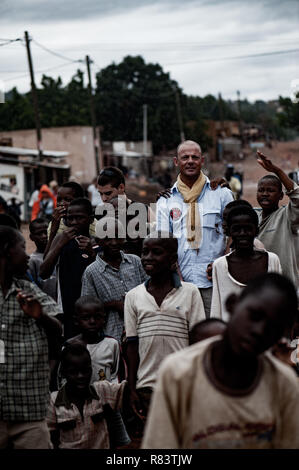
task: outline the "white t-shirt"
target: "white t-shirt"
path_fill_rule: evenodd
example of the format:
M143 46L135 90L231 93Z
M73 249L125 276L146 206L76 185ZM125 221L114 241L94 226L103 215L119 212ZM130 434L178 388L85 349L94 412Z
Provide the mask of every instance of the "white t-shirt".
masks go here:
M219 340L219 336L198 343L167 357L161 366L151 404L142 445L144 449L256 449L283 448L299 448L299 395L298 380L293 370L267 352L260 356L260 373L251 389L246 394L234 396L217 388L211 382L205 370L203 360L206 354L209 361L210 343Z
M94 184L90 184L87 189L88 192L91 193L91 203L93 207L96 207L98 205L102 205L103 203L102 199Z
M203 303L197 287L193 284L181 281L179 287L175 287L168 293L159 308L154 297L148 292L144 284L139 285L127 293L125 300L124 312L125 328L127 337L138 337L139 351L139 356L140 360L137 375L137 381L136 388L149 387L154 387L158 368L161 362L167 355L186 347L189 345L189 338L188 333L195 323L205 319L205 315Z
M232 293L239 294L246 285L235 280L229 272L227 259L233 252L228 254L219 258L214 261L212 274L213 278L213 286L211 308L210 316L213 317L220 318L225 321L229 321L229 314L226 309L225 304L228 295ZM279 259L277 255L271 252L268 252L268 272L276 272L281 273L281 267Z

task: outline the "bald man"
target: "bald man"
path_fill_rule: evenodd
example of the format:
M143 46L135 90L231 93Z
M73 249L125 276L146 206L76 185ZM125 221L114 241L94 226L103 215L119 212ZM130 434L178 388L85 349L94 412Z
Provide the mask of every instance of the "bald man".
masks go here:
M215 191L211 188L209 180L202 171L202 167L204 160L201 149L198 143L189 140L180 144L177 149L177 155L174 159L174 163L180 170L177 180L171 189L171 195L168 199L161 197L157 203L157 229L172 232L178 239L178 263L184 281L191 282L199 288L205 308L206 317L209 318L212 292L212 285L206 274L206 269L208 264L224 254L225 248L225 237L222 230L222 216L225 206L234 199L230 189L218 187Z

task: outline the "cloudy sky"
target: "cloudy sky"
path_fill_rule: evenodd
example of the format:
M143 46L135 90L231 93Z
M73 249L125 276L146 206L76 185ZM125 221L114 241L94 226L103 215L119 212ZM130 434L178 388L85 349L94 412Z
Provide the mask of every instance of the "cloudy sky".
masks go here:
M92 67L94 84L96 71L114 62L118 63L127 55L142 55L147 62L159 63L183 89L186 94L204 96L210 93L216 96L220 91L224 99L236 99L236 92L240 89L241 97L253 101L257 99L275 99L280 95L291 96L291 82L299 78L299 0L129 0L0 0L0 78L5 84L6 92L15 85L20 92L29 91L30 83L25 45L23 41L6 43L8 39L24 39L24 31L28 31L33 40L31 45L37 85L43 72L53 77L60 75L65 85L79 66L84 71L85 65L70 61L83 60L87 54L95 61ZM60 55L49 54L44 47Z

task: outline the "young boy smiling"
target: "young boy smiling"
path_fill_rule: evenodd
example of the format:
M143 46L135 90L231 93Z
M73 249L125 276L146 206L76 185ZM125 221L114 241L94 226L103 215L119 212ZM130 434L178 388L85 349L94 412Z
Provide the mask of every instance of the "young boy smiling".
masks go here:
M278 360L270 352L264 353L273 345L291 328L296 318L297 306L297 297L293 284L286 278L276 273L270 273L258 277L245 287L239 296L233 294L228 301L231 317L223 336L215 337L198 343L168 357L161 366L152 402L142 447L153 449L197 449L242 449L299 448L299 411L298 407L299 393L297 378L292 369Z
M211 316L221 318L225 321L228 319L228 313L225 306L227 296L232 293L239 293L249 281L258 275L268 272L281 272L281 268L278 256L274 253L268 252L264 250L256 250L254 247L254 239L258 230L258 219L256 213L251 207L245 206L236 206L229 211L227 218L227 227L228 233L231 237L235 249L230 253L214 261L213 268L213 285L211 311Z
M144 241L142 255L142 263L146 273L150 276L149 280L127 293L125 300L125 327L127 339L128 377L131 404L135 414L142 419L146 416L152 392L156 379L157 370L162 360L169 354L189 345L188 333L194 324L205 318L204 306L197 287L193 284L181 281L175 271L178 244L177 240L172 234L165 232L152 232Z

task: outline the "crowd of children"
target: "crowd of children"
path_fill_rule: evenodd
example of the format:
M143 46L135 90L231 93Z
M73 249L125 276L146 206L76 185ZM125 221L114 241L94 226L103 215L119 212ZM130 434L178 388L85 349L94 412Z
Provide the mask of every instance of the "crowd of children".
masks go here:
M222 255L214 259L206 255L207 282L213 281L210 301L196 284L184 280L179 261L189 249L194 249L193 260L202 248L201 240L192 248L180 249L177 234L149 224L149 208L144 206L146 230L135 238L125 230L133 218L129 210L133 203L125 194L125 179L119 168L109 167L102 170L95 184L104 204L111 201L114 216L99 214L78 183L68 182L56 188L55 198L48 187L41 186L32 204L34 214L28 230L37 250L29 257L26 253L25 241L14 220L4 213L0 219L0 448L31 449L75 449L164 448L175 449L216 448L299 448L299 418L297 404L299 393L296 363L291 358L292 349L286 346L297 337L299 280L296 253L299 224L299 186L260 152L257 162L271 173L258 181L257 198L262 209L255 209L246 201L239 199L232 202L227 189L223 190L229 203L215 216L216 212L195 216L172 209L171 218L190 217L213 240L213 231L217 231L217 244L223 246ZM184 180L184 174L199 168L200 148L188 142L189 148L195 147L196 155L184 155L185 161L181 164L185 201L192 194L192 211L197 211L197 199L211 183L200 175ZM286 207L279 207L283 184L291 201ZM128 211L126 225L122 223L122 211Z

